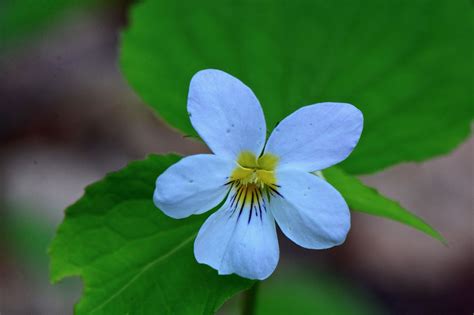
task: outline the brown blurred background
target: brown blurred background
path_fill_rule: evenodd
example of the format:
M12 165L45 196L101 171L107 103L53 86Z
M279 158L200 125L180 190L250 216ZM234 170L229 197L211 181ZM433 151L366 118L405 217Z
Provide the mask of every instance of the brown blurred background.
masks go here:
M150 153L178 152L186 155L206 151L206 147L182 136L157 119L128 86L120 73L117 62L119 31L126 23L126 4L118 8L71 12L34 39L0 54L0 314L70 314L74 303L80 296L81 284L77 278L52 287L48 281L46 248L63 216L63 209L82 195L85 186L103 177L105 173L119 169L132 160L142 158ZM282 265L303 266L336 274L361 291L379 306L381 312L388 314L473 314L474 308L473 154L474 142L472 138L448 155L419 164L409 163L396 166L374 175L362 177L363 181L396 200L425 219L443 234L449 243L447 247L421 233L394 222L357 213L353 213L353 226L346 243L338 248L326 251L308 251L294 245L282 237Z

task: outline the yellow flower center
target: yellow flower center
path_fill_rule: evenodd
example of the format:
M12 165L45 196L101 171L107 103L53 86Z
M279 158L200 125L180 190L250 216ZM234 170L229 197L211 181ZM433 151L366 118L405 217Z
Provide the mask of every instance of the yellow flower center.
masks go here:
M242 185L254 185L258 188L262 189L266 186L276 186L276 178L274 172L278 162L278 158L274 155L267 153L258 158L251 152L245 151L240 153L237 160L237 166L230 177L231 181L235 181Z
M266 201L272 196L278 196L282 197L278 190L277 180L275 174L275 170L278 163L278 158L274 155L266 153L258 158L252 152L244 151L239 154L236 167L232 173L227 184L231 186L230 191L230 206L232 214L238 212L238 217L240 217L244 209L248 209L248 223L254 215L262 219L262 212L266 210Z

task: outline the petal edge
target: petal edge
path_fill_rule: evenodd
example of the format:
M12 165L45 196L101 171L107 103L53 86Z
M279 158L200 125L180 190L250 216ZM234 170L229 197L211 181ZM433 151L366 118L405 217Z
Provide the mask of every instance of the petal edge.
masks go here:
M236 78L222 71L213 69L200 70L193 77L190 84L187 107L191 122L194 128L214 153L220 156L235 160L239 153L243 151L253 152L256 156L260 155L265 143L266 133L266 125L263 111L257 98L249 87Z
M315 175L303 171L293 170L278 171L278 178L280 186L279 190L284 199L279 197L272 198L269 206L282 232L290 239L297 244L305 248L312 249L325 249L342 244L345 240L350 228L350 213L347 204L339 192L327 182Z
M341 103L321 103L303 107L289 115L277 125L268 140L265 151L277 155L279 159L279 167L300 169L309 172L321 170L338 163L347 158L357 144L361 135L363 127L363 116L361 111L351 104Z
M263 280L267 278L272 274L276 267L279 259L279 250L274 219L270 212L263 212L260 217L254 216L249 222L247 219L249 212L249 207L245 207L239 219L238 213L233 213L228 200L222 207L208 218L203 225L200 230L194 244L194 252L197 262L208 265L217 270L220 275L226 275L234 273L245 278Z
M211 154L200 154L186 157L182 159L170 167L157 178L153 199L156 206L167 215L177 219L186 217L193 214L199 214L210 210L219 204L224 198L228 188L225 184L227 179L235 165L234 162L221 158Z

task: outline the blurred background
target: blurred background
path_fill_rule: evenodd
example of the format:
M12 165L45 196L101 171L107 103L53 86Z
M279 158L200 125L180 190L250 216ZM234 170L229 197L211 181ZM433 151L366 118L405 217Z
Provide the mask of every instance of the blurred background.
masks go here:
M126 165L129 161L142 158L151 153L177 152L185 155L207 151L206 147L176 132L159 120L128 86L120 72L117 63L120 31L127 23L128 0L103 5L67 10L31 36L24 36L0 51L0 314L71 314L74 302L81 296L80 279L69 279L56 286L49 284L47 247L63 217L63 209L82 196L85 186ZM367 184L374 187L424 218L444 235L449 244L445 246L421 233L394 222L354 212L352 229L344 246L325 251L307 251L293 244L284 237L280 237L282 262L277 272L264 286L259 311L271 314L289 314L282 301L298 303L298 298L310 299L314 305L308 306L308 313L335 314L471 314L474 310L474 271L473 156L474 142L472 137L450 154L420 164L408 163L399 165L361 179ZM235 301L230 301L222 312L231 314Z

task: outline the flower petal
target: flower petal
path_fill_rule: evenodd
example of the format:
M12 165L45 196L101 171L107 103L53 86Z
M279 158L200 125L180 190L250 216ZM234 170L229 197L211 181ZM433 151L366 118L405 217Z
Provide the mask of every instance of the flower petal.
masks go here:
M249 88L236 78L220 70L207 69L196 73L191 80L187 107L191 122L194 128L215 154L235 160L239 153L243 151L249 151L259 156L264 146L266 135L266 126L263 112L259 102L253 92Z
M245 278L263 280L270 276L276 267L279 257L279 250L274 219L270 212L263 208L261 214L255 206L249 217L250 209L249 205L243 208L237 207L237 209L231 205L229 197L223 207L209 217L200 229L194 245L194 253L198 262L208 265L217 270L219 274L225 275L234 273Z
M314 249L323 249L332 247L343 243L350 228L350 213L347 204L339 192L324 180L315 175L303 171L295 170L284 170L277 173L278 183L280 186L278 191L283 197L276 196L270 200L269 206L282 232L295 243L305 248Z
M200 154L186 157L170 167L157 178L155 191L153 197L155 205L167 215L174 218L183 218L193 214L199 214L209 210L218 205L223 199L229 188L225 185L232 170L235 166L235 162L228 160L209 154Z
M350 104L338 103L320 103L303 107L293 113L280 122L270 136L265 151L277 155L279 159L279 167L290 167L310 172L324 169L342 161L352 152L360 137L363 126L363 115L357 108Z

